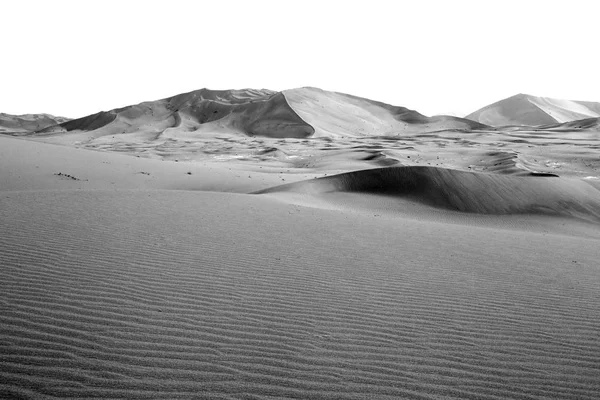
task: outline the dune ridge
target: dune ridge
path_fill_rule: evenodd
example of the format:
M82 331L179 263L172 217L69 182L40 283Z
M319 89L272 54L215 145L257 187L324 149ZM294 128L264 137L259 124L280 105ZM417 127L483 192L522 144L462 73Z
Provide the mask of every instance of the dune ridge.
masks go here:
M554 177L526 177L470 172L425 166L413 166L409 167L393 167L356 171L289 184L254 192L256 194L291 191L312 194L318 194L332 192L355 192L387 195L415 200L435 207L463 212L487 214L542 214L566 216L592 221L600 222L600 191L584 181Z
M13 115L4 113L0 113L0 134L23 135L30 134L33 132L41 130L46 128L52 126L69 121L69 118L55 116L48 114L35 114Z
M23 137L33 140L87 149L116 152L160 160L260 163L271 168L290 168L298 173L311 169L320 172L333 173L392 165L426 165L456 169L518 175L541 174L600 179L600 166L596 152L599 127L598 118L534 126L515 125L495 128L466 119L444 116L426 117L416 111L346 94L305 87L281 92L248 89L219 91L205 89L100 113L64 123ZM507 117L512 118L532 107L541 112L540 108L527 101L528 95L517 96L529 106L508 108ZM590 111L595 103L581 102Z
M469 131L475 129L481 129L490 128L483 124L466 119L448 116L441 116L427 117L413 110L347 94L327 91L311 87L306 87L282 91L290 105L301 117L315 128L315 136L335 138L346 136L354 136L358 137L373 136L397 135L407 133L418 133L431 132L452 129Z
M36 136L45 137L67 133L79 133L79 140L91 141L109 136L119 135L120 140L127 140L127 135L137 134L155 140L168 129L171 138L197 136L216 131L245 135L277 138L344 137L399 134L407 132L433 132L447 129L468 130L489 128L482 124L466 119L448 116L427 117L415 111L359 97L307 87L277 92L264 89L222 90L202 89L160 100L144 102L139 104L98 113L37 130Z
M234 90L218 91L203 89L160 100L141 103L137 105L120 108L69 121L40 131L38 135L60 134L75 131L84 131L87 138L94 139L105 136L138 133L159 135L167 128L181 128L184 132L197 130L201 125L221 120L230 131L244 134L274 137L308 137L315 131L300 118L288 105L282 94L266 90Z
M600 131L600 118L591 117L593 118L588 118L561 123L555 124L545 125L538 127L541 129L550 131L554 130L559 131L572 131L583 130Z
M600 117L600 103L555 99L524 94L518 94L484 107L464 117L493 127L512 126L539 126L565 123L574 121Z

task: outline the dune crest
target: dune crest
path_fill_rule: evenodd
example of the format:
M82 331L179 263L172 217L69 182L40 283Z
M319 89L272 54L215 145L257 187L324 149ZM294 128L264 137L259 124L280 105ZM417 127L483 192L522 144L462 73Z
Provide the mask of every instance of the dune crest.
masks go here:
M594 132L600 131L600 118L591 117L591 118L581 119L562 123L546 125L538 127L547 131L559 131L567 132L578 131L582 130Z
M492 214L540 214L571 217L600 223L600 191L583 181L579 180L554 177L527 177L469 172L434 167L414 166L412 167L393 167L356 171L279 186L255 192L257 194L291 191L316 195L331 192L355 192L393 196L416 201L439 208L469 213Z
M600 117L600 103L557 99L534 96L526 94L517 94L484 107L466 116L468 119L496 127L513 125L522 126L535 126L559 124L573 121Z
M127 134L144 134L157 137L167 129L175 128L183 132L193 132L205 124L217 121L223 121L228 130L250 136L285 137L300 138L312 135L314 129L297 116L280 93L264 90L234 90L218 91L203 89L160 100L148 102L96 114L70 121L42 130L39 134L44 135L78 131L84 131L91 140L103 136Z
M466 131L489 128L484 125L470 120L448 116L427 117L412 110L354 96L312 88L300 88L281 92L248 89L240 90L216 90L202 89L155 101L151 101L99 113L41 128L36 130L38 137L55 136L59 134L69 133L79 142L88 142L108 136L119 136L117 140L134 142L141 139L160 142L162 134L168 133L168 138L174 140L218 132L241 135L274 138L292 138L323 137L331 138L397 135L404 133L424 133L450 129Z
M316 131L315 136L322 137L394 135L405 133L421 133L452 129L469 131L473 129L484 129L489 127L466 119L448 116L441 116L427 117L413 110L342 93L332 92L310 87L287 90L283 92L291 107L306 121L314 127Z

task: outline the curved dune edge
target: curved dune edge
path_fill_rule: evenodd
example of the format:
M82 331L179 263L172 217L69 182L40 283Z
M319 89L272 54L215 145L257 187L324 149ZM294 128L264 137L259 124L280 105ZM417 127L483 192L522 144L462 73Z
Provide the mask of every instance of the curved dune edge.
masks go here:
M535 96L521 93L486 106L466 116L465 118L496 127L517 125L526 126L537 126L575 122L582 120L598 118L600 114L600 103L594 102L577 101Z
M218 91L202 89L159 100L142 103L91 115L48 127L36 133L36 136L48 136L70 132L86 132L91 139L123 134L142 133L158 135L155 139L169 129L174 130L171 134L181 134L200 131L204 125L220 124L230 132L240 133L250 136L259 136L275 138L306 138L314 134L315 129L300 117L296 111L291 107L283 94L279 92L243 90L239 91Z
M490 129L490 127L475 121L449 116L440 115L432 117L427 117L413 110L347 94L327 91L312 87L303 87L282 92L291 108L308 124L316 130L313 136L334 138L347 137L361 137L377 135L390 135L394 136L404 133L419 133L434 132L442 130L452 130L471 131L475 129Z
M479 173L424 166L411 166L407 167L392 167L357 171L279 186L253 193L296 192L308 194L320 194L334 192L353 192L377 194L415 200L424 204L439 208L469 213L505 215L510 214L541 214L571 217L600 223L600 191L583 181L553 177L526 177Z

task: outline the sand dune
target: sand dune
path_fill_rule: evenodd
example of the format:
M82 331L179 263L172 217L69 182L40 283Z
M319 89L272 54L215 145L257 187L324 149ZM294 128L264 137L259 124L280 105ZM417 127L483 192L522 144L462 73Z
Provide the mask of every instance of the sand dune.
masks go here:
M44 135L76 131L86 132L84 136L90 139L111 135L133 134L160 135L165 129L178 128L185 132L192 131L204 124L221 120L230 132L271 137L308 137L315 131L297 116L290 108L282 94L265 90L219 91L203 89L156 101L148 102L100 113L70 121L44 130L39 133Z
M57 124L63 123L69 120L68 118L58 117L48 114L36 114L14 115L0 113L0 134L5 134L18 135L29 134L33 132L38 131Z
M26 137L34 140L82 148L123 153L148 158L177 161L228 162L242 162L251 168L282 168L300 173L335 173L393 165L427 165L463 170L517 174L545 174L597 178L599 166L596 154L598 122L595 118L561 124L554 123L535 127L517 126L495 129L464 119L440 116L428 118L415 111L349 95L312 88L300 88L279 93L266 90L239 90L213 91L204 89L161 100L122 108L70 121ZM523 95L520 99L533 107ZM586 103L591 111L594 104Z
M34 134L0 137L0 398L172 398L456 399L595 399L600 389L600 299L597 288L600 284L600 149L596 119L542 126L495 129L455 118L426 117L414 111L347 95L306 88L278 93L265 90L197 91L70 121Z
M159 145L168 140L175 141L193 138L197 139L216 132L241 136L276 138L292 138L323 137L330 138L383 135L396 135L407 132L420 133L449 129L468 130L485 128L484 125L465 119L447 116L426 117L415 111L353 96L311 88L303 88L277 92L262 90L228 90L218 91L203 89L160 100L148 102L100 113L69 121L38 131L37 136L49 141L53 138L63 143L66 139L68 144L129 143L134 145L141 140Z
M553 124L540 126L541 129L549 131L562 131L564 132L585 130L590 131L600 131L600 118L589 118L571 121L557 124Z
M333 192L354 192L395 196L416 201L436 207L462 212L488 214L544 214L573 217L600 223L600 191L581 180L552 177L522 177L468 172L432 167L391 167L358 171L289 184L260 191L256 194L289 191L312 194L319 194Z
M461 118L446 116L427 117L413 110L341 93L324 91L317 88L301 88L289 90L283 92L290 105L298 114L305 121L315 128L315 136L319 137L370 136L400 135L406 133L421 133L455 129L460 130L485 129L485 125Z
M215 91L204 89L160 100L100 113L71 121L25 136L29 139L80 148L116 152L152 159L195 162L227 162L244 163L247 169L279 169L298 174L330 174L393 165L427 165L461 170L523 175L534 174L550 174L595 179L600 178L597 148L598 120L594 118L561 124L555 123L533 127L519 126L491 128L469 120L442 116L426 117L415 111L349 95L312 88L300 88L279 93L267 90L237 90ZM586 103L589 110L593 110L593 103Z
M535 126L557 124L579 120L600 117L600 103L555 99L524 94L519 94L487 106L470 114L465 118L496 127L515 125Z
M598 384L600 304L598 297L597 240L396 218L390 219L286 205L261 196L177 191L37 191L29 192L4 192L0 199L1 326L0 393L7 397L214 398L365 398L596 398Z

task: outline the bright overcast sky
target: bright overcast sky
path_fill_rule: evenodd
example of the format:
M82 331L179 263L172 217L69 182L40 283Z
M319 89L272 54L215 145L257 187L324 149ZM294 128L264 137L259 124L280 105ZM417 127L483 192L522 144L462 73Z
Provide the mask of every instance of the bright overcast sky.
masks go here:
M0 112L18 114L43 112L69 117L80 117L97 112L199 89L265 88L279 90L308 86L347 93L417 110L427 115L446 113L464 115L485 105L518 93L576 100L600 101L599 1L527 1L449 1L308 1L219 1L106 1L36 1L17 0L1 2Z

